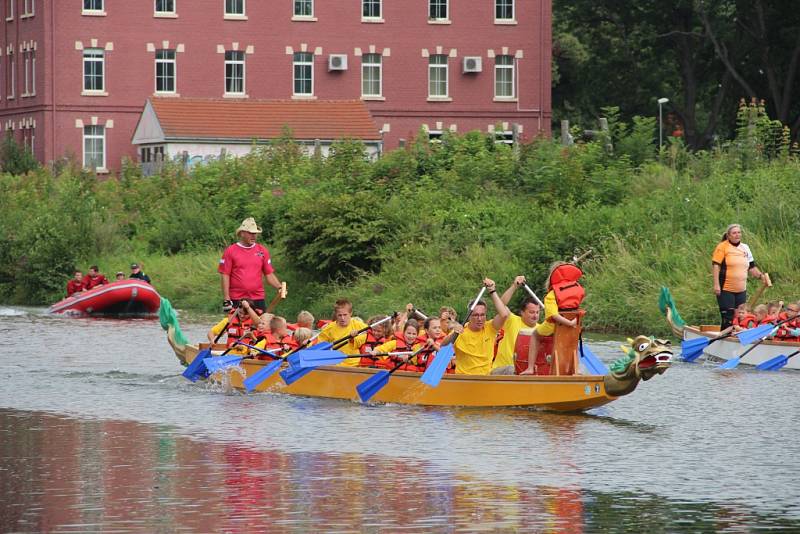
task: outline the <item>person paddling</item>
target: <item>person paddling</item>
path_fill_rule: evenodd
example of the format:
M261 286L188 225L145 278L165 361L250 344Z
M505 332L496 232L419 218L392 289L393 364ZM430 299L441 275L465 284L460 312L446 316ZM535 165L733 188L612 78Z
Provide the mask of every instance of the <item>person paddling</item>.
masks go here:
M540 313L540 306L532 297L528 297L521 302L519 315L511 312L503 325L503 337L499 344L496 358L492 368L492 374L514 374L516 362L521 361L527 362L527 351L523 354L518 354L518 338L524 329L526 336L530 336L533 329L537 326ZM517 290L526 284L526 276L519 275L502 295L501 300L507 305Z

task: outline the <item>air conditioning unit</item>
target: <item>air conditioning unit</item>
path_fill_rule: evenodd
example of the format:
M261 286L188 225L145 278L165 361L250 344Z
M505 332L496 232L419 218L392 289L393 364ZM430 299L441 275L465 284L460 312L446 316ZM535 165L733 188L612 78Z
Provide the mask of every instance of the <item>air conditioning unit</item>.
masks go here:
M328 60L328 71L342 71L347 70L347 55L343 54L330 54Z
M463 58L463 73L473 73L482 71L482 58L479 56L467 56Z

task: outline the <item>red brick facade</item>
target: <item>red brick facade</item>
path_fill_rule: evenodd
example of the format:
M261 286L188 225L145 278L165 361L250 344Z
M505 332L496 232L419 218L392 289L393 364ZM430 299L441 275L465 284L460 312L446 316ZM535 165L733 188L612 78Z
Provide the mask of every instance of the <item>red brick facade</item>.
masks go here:
M79 162L84 160L84 126L103 126L106 169L117 170L124 155L136 159L136 150L130 141L146 99L156 94L155 65L156 49L172 50L175 57L175 96L205 98L236 98L225 92L225 51L242 52L245 58L244 93L248 99L301 99L293 93L293 52L313 54L313 98L335 100L363 98L383 134L386 150L415 135L424 124L429 130L488 131L497 124L509 131L517 123L525 140L551 131L551 0L384 0L367 4L380 6L380 18L362 18L362 0L296 2L285 0L0 0L4 11L0 65L0 124L24 143L33 142L35 158L45 163L69 154ZM370 52L381 58L380 97L362 97L362 59ZM447 61L447 98L429 97L429 56L439 55ZM103 90L85 92L84 53L90 48L102 56ZM496 56L510 62L514 83L506 83L505 91L513 91L513 98L495 98ZM481 57L482 72L462 73L464 57ZM330 54L346 55L347 70L331 71L328 64ZM297 17L292 14L296 3L313 5L312 17ZM226 3L244 4L244 17L224 15ZM429 19L431 1L446 10L446 20ZM495 20L497 4L513 7L513 16ZM175 6L175 14L156 15L154 5ZM28 74L28 94L24 94L26 70ZM83 11L84 5L101 9Z

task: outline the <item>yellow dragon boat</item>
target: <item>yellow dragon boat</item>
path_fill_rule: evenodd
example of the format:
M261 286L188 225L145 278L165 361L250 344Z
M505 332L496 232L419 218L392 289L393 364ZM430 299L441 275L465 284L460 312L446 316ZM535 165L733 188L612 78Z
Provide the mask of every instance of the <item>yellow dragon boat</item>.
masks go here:
M633 340L625 362L605 375L496 375L482 376L446 374L437 387L429 387L420 381L421 373L401 371L394 373L386 385L371 399L375 402L435 406L493 407L526 407L565 412L582 411L602 406L634 391L641 380L647 380L658 374L662 374L670 365L672 354L669 341L640 336ZM262 391L314 397L359 401L356 387L379 371L380 369L338 366L321 366L289 385L284 384L278 372L272 375L256 387L256 391ZM561 328L556 329L553 352L555 360L567 368L578 369L577 345L580 328ZM169 342L180 362L188 366L205 346L178 343L175 326L161 322L167 331ZM241 371L227 372L227 378L233 387L243 390L245 378L252 376L271 362L247 358L239 363ZM220 378L212 374L211 379Z

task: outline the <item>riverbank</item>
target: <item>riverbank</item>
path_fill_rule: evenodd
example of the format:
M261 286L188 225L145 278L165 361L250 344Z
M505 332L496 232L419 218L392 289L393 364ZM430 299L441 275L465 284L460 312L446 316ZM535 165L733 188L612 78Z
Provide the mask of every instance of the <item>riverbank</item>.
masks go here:
M541 297L549 264L589 250L594 251L584 263L588 328L599 331L663 333L667 331L656 305L660 286L669 285L686 320L715 322L717 311L711 288L710 254L728 223L739 222L762 270L770 272L775 285L765 299L800 299L800 202L800 162L790 149L766 153L755 143L732 142L712 152L689 153L676 144L659 154L641 132L613 125L615 153L608 152L601 141L566 147L541 139L514 150L483 134L449 135L434 143L423 138L370 163L357 143L340 142L326 160L308 157L288 138L241 158L218 161L194 169L190 175L169 165L159 177L141 177L135 167L126 168L118 180L99 181L83 171L67 168L54 175L43 170L20 177L0 176L4 194L0 204L0 301L43 305L59 299L72 270L96 264L108 275L140 262L160 292L179 309L218 312L222 300L216 264L242 218L253 215L264 230L261 240L270 248L278 274L289 284L289 297L279 310L289 318L306 308L319 317L327 315L335 298L349 296L362 316L394 310L410 301L426 312L448 304L461 311L487 275L504 287L518 274L526 274Z

